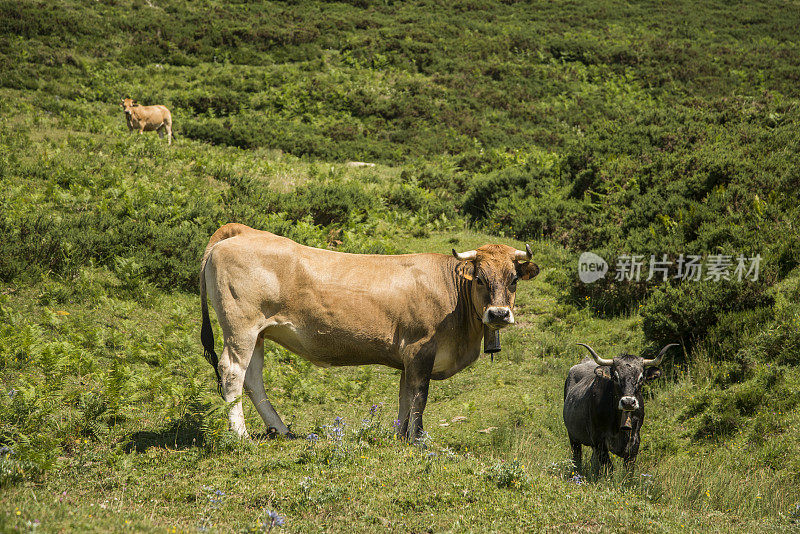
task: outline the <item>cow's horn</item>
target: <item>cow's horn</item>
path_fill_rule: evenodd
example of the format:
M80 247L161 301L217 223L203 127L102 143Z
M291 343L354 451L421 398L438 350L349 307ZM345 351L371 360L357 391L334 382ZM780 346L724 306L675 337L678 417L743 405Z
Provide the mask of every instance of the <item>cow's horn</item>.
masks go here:
M461 261L468 261L476 259L477 254L477 250L472 250L461 253L457 253L454 248L452 250L453 256L457 259Z
M652 359L647 359L643 360L643 367L649 367L656 366L660 365L666 353L671 347L675 346L679 346L679 344L673 343L674 344L669 344L664 347L660 352L656 358Z
M603 366L611 366L614 360L601 358L591 347L587 345L582 343L577 344L586 348L590 353L593 359L598 365Z
M525 251L519 250L515 250L515 259L518 261L529 261L532 257L532 252L530 246L526 243L525 247Z

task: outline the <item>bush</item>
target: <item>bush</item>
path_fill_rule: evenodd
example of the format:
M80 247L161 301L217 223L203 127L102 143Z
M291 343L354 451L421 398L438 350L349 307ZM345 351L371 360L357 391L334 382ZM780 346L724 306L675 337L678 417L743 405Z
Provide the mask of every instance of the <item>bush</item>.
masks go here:
M242 106L242 102L240 96L230 90L218 90L214 92L202 91L190 92L178 95L175 99L175 104L180 107L190 110L193 114L198 115L207 114L211 116L226 116L238 113Z
M509 461L498 461L485 471L484 476L489 480L501 488L518 489L526 487L530 484L530 478L519 460L514 459Z
M688 424L690 437L695 440L716 440L729 436L740 429L747 427L751 419L764 407L775 409L776 400L791 394L783 386L783 370L765 365L756 365L749 378L726 389L718 389L712 386L707 387L692 398L682 412L680 418ZM764 421L757 418L756 425L764 428ZM795 399L791 406L796 406L799 399ZM782 402L782 409L786 409L786 404Z
M346 182L335 181L324 183L309 183L296 189L294 194L285 196L285 208L290 218L299 219L310 216L314 223L323 226L327 226L333 223L343 224L352 218L362 218L370 208L375 205L375 197L368 194L361 185L355 182Z
M678 286L667 285L655 289L651 297L641 310L643 331L646 339L658 346L679 341L689 351L700 342L725 314L735 312L772 306L774 299L766 293L764 284L730 281L718 282L685 282Z

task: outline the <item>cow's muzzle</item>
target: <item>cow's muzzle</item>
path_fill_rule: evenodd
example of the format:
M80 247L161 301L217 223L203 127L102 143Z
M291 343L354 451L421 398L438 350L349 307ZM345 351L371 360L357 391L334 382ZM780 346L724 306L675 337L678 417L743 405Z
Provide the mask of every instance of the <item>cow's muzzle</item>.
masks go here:
M637 410L639 407L639 403L636 397L630 396L623 396L620 400L618 406L619 409L625 412L629 412Z
M514 318L513 313L509 307L501 306L489 306L484 312L482 319L484 324L496 329L502 328L514 324Z

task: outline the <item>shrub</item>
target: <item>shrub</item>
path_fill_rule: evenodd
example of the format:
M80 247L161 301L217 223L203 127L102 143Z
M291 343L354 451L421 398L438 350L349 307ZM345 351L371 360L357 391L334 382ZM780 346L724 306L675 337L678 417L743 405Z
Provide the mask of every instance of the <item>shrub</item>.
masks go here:
M485 470L484 475L487 479L501 488L520 489L528 486L531 481L524 467L519 460L514 459L509 461L498 461L487 469Z
M685 282L678 286L667 285L655 289L651 297L641 310L643 331L646 339L654 344L661 345L674 342L681 342L688 351L702 340L711 328L715 326L726 313L772 306L774 299L766 293L764 284L732 281L718 282Z
M747 426L750 419L763 407L774 407L776 399L785 396L788 392L780 385L783 381L783 370L765 365L757 365L748 379L721 390L714 387L707 387L690 399L679 417L689 425L689 433L693 440L714 440L726 437ZM763 426L763 421L759 424Z
M238 113L242 106L241 97L232 91L223 89L214 92L204 91L197 91L189 92L178 95L175 99L176 105L189 110L196 115L207 114L213 116L226 116Z
M325 183L309 183L297 189L293 195L287 195L285 202L286 210L290 217L299 220L309 215L316 225L327 226L333 223L341 224L355 217L362 217L375 203L374 196L369 195L360 184L353 182L332 181Z

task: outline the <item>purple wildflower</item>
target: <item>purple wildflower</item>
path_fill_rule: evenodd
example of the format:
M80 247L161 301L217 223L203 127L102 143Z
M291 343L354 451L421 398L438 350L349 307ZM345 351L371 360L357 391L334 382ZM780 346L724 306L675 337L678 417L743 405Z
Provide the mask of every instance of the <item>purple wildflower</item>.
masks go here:
M586 482L586 478L579 474L575 474L574 476L569 479L569 481L577 485L580 485Z
M284 526L285 522L285 518L281 516L276 512L270 510L266 510L267 519L262 525L263 528L268 531L272 529L275 526Z

